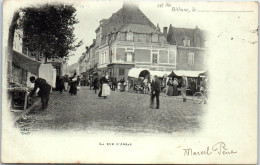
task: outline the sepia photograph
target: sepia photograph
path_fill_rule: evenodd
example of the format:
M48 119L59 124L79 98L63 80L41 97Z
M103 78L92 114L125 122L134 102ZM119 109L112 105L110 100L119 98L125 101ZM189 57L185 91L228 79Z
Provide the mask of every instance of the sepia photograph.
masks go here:
M3 6L2 59L2 155L2 163L153 163L206 164L239 163L257 163L257 126L258 32L258 2L210 2L140 1L95 1L79 0L71 2L67 1L24 1L4 0Z

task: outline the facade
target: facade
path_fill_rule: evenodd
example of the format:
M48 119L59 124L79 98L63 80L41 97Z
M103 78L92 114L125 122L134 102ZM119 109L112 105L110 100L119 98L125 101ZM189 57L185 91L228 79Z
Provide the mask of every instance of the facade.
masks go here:
M40 53L34 52L30 52L24 47L23 46L23 40L22 42L23 37L23 33L22 29L16 29L14 33L13 47L12 66L12 81L25 85L29 87L33 87L34 86L30 83L29 78L32 76L38 76L41 64L46 64L45 61L44 57ZM67 58L50 58L52 59L47 59L47 64L51 64L52 66L55 70L55 74L60 76L63 75L67 74L68 71L67 66ZM42 70L41 73L43 73Z
M176 28L171 25L170 24L169 31L167 36L167 40L170 44L177 45L177 55L176 70L198 71L202 71L207 70L208 49L207 44L208 40L207 33L206 31L201 30L197 27L193 29L181 28Z
M103 73L117 78L118 80L122 78L127 79L129 70L133 68L143 68L147 70L166 71L171 71L176 69L176 59L177 49L176 45L169 44L167 41L167 28L164 29L164 33L161 32L159 26L155 26L142 12L137 5L133 4L124 3L123 7L108 19L101 20L99 26L96 30L96 39L93 47L89 49L90 55L90 69L95 67Z

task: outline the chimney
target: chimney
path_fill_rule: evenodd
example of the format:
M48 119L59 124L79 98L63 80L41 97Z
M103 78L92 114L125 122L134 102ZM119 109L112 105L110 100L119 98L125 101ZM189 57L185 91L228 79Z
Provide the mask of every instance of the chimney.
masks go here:
M129 9L134 8L139 8L139 6L138 2L131 2L127 1L129 2L125 1L123 3L123 8L131 8Z
M157 29L160 33L161 31L161 30L158 23L157 24L156 31Z
M167 27L164 27L163 30L163 35L167 36Z

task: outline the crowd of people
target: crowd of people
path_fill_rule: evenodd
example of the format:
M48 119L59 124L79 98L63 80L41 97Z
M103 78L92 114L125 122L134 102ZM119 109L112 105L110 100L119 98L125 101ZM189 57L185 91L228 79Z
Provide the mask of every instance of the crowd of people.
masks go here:
M110 91L121 91L119 92L129 91L133 89L137 91L142 91L142 93L151 95L151 107L153 107L154 98L156 98L156 108L159 109L159 100L160 92L164 92L168 96L176 96L181 95L184 103L186 100L186 94L188 90L190 95L194 95L194 93L202 91L207 98L208 78L206 77L188 78L185 76L180 77L176 77L164 78L163 79L156 76L148 76L139 79L137 84L130 80L125 81L123 77L118 81L116 77L111 77L103 75L100 78L98 74L94 74L91 79L87 80L83 77L77 76L77 73L75 73L71 76L66 75L61 77L57 76L56 81L56 90L62 93L63 91L67 92L68 91L70 95L77 95L77 91L79 90L79 86L84 86L89 85L91 90L92 88L95 92L96 95L98 90L98 97L102 97L105 99L110 95ZM40 88L39 95L42 101L42 108L46 109L48 105L50 90L51 92L51 86L44 79L40 78L31 77L30 81L36 85L31 93L32 96L36 92L37 88Z

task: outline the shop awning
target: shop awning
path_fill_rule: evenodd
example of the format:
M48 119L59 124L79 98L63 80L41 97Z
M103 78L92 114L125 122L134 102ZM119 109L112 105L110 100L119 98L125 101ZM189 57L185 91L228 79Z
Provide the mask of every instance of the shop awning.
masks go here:
M188 71L180 70L178 71L173 71L175 74L179 76L183 76L183 75L187 77L198 77L199 75L200 74L206 71Z
M200 72L199 76L208 76L208 71L205 72L201 73Z
M39 68L41 64L41 62L35 60L29 57L28 57L25 55L16 51L13 51L13 58L12 60L13 64L31 73L35 75L38 75L39 73Z
M167 76L170 77L177 77L179 75L176 75L173 71Z
M130 69L128 73L128 77L139 78L140 73L145 70L150 71L148 69L142 68L134 68Z
M165 77L171 73L170 71L150 71L150 74L153 76L157 75L155 76L159 77L164 77L165 75Z
M128 77L139 78L141 72L143 71L147 71L151 74L150 75L154 76L155 75L159 77L163 77L166 76L172 72L168 71L157 71L149 70L145 68L134 68L130 69L128 73Z

